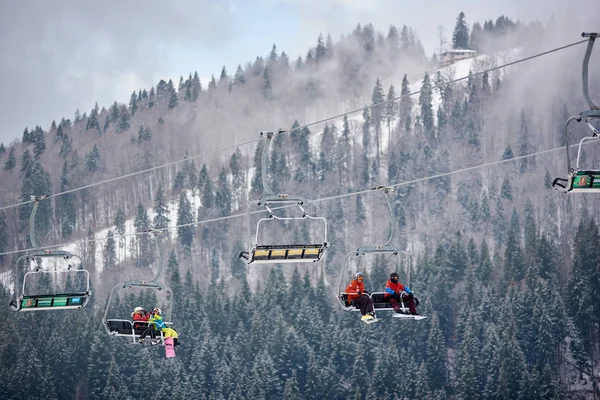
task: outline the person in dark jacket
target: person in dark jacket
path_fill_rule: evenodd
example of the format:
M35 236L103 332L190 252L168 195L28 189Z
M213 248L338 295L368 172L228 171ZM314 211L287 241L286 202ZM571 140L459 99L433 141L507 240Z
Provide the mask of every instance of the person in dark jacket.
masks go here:
M420 315L416 310L415 299L411 290L399 282L399 274L396 272L392 272L386 284L384 298L394 309L398 314L403 312L400 302L408 304L409 310L412 315Z
M354 306L360 309L362 315L361 320L366 322L375 318L373 303L371 298L365 290L363 280L364 282L364 275L362 272L358 272L346 288L345 291L349 303Z

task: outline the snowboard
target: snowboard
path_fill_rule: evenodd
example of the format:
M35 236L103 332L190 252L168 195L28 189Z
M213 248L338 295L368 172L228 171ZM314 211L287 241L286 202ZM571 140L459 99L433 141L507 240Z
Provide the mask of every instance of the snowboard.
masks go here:
M427 317L428 316L418 315L406 314L398 313L394 313L393 316L395 318L409 319L416 320L426 319Z
M172 337L168 337L164 339L164 341L166 354L166 358L170 358L175 357L174 342Z
M377 322L381 320L379 319L375 317L375 318L370 319L366 320L362 320L361 318L361 321L367 324L372 324Z

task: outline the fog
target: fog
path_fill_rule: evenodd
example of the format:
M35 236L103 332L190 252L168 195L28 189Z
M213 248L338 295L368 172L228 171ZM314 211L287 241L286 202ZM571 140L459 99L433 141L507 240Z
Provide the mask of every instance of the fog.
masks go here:
M597 20L599 5L582 1L479 1L473 0L414 2L387 0L334 0L324 1L302 0L259 0L248 6L243 1L225 0L217 2L184 0L173 3L146 1L83 3L72 0L53 2L36 0L27 2L1 2L0 7L0 73L2 81L0 104L2 119L0 142L8 143L21 136L24 128L40 125L46 130L53 119L72 118L76 109L87 113L97 101L101 107L116 101L127 102L132 91L154 85L161 79L173 79L177 85L178 77L197 70L204 84L211 74L218 75L223 64L231 75L237 65L252 61L258 55L267 55L273 43L293 60L313 46L319 33L330 33L335 41L343 34L347 35L359 24L372 23L376 30L386 32L391 23L400 29L404 24L415 30L428 56L438 49L440 40L438 27L443 25L445 38L450 43L456 16L464 10L469 25L504 14L515 20L538 19L545 24L554 15L572 15L570 29L556 35L558 45L576 40L580 31L593 28L585 22Z

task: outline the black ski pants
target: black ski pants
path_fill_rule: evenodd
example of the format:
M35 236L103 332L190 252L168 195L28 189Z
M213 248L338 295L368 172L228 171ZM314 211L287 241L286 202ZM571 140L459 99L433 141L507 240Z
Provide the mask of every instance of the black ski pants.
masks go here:
M364 295L362 295L356 299L352 300L351 304L359 308L362 315L364 315L371 312L374 312L374 309L372 299L367 295L362 294Z

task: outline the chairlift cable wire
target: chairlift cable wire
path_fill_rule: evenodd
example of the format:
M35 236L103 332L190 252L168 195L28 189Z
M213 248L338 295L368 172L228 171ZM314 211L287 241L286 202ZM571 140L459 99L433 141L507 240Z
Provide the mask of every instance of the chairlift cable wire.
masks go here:
M150 172L187 161L243 146L253 143L258 142L261 138L250 140L233 145L199 154L193 156L159 165L142 170L118 176L79 187L48 195L47 199L58 197L62 195L76 192L116 181ZM431 87L431 90L437 89L487 73L514 65L540 57L572 47L583 43L587 43L590 39L585 39L536 54L498 66L494 67L443 83ZM386 100L357 109L329 117L291 129L278 132L280 133L289 133L320 124L352 114L360 112L408 97L420 94L422 90L418 90L407 94L399 96L393 99ZM9 209L33 203L33 200L28 200L0 207L0 211ZM0 253L2 255L8 253Z
M387 187L398 187L440 178L452 175L511 162L554 152L564 150L564 146L536 152L503 160L496 161L433 175L393 184L386 184ZM215 222L228 220L240 217L247 217L247 212L232 214L174 226L170 226L166 228L152 228L156 233L184 227L190 227ZM0 253L0 256L15 254L35 250L46 250L73 245L103 241L107 241L106 237L101 238L87 239L79 241L55 244L42 247L10 251ZM372 188L333 196L311 199L312 203L341 199L342 198L370 193L374 190ZM115 235L111 238L116 239L148 234L147 230L120 235ZM273 210L291 207L291 204L272 208ZM266 210L256 210L249 213L254 214L266 212ZM573 144L568 147L573 147L578 146L578 144ZM583 145L591 144L595 142L590 142Z

